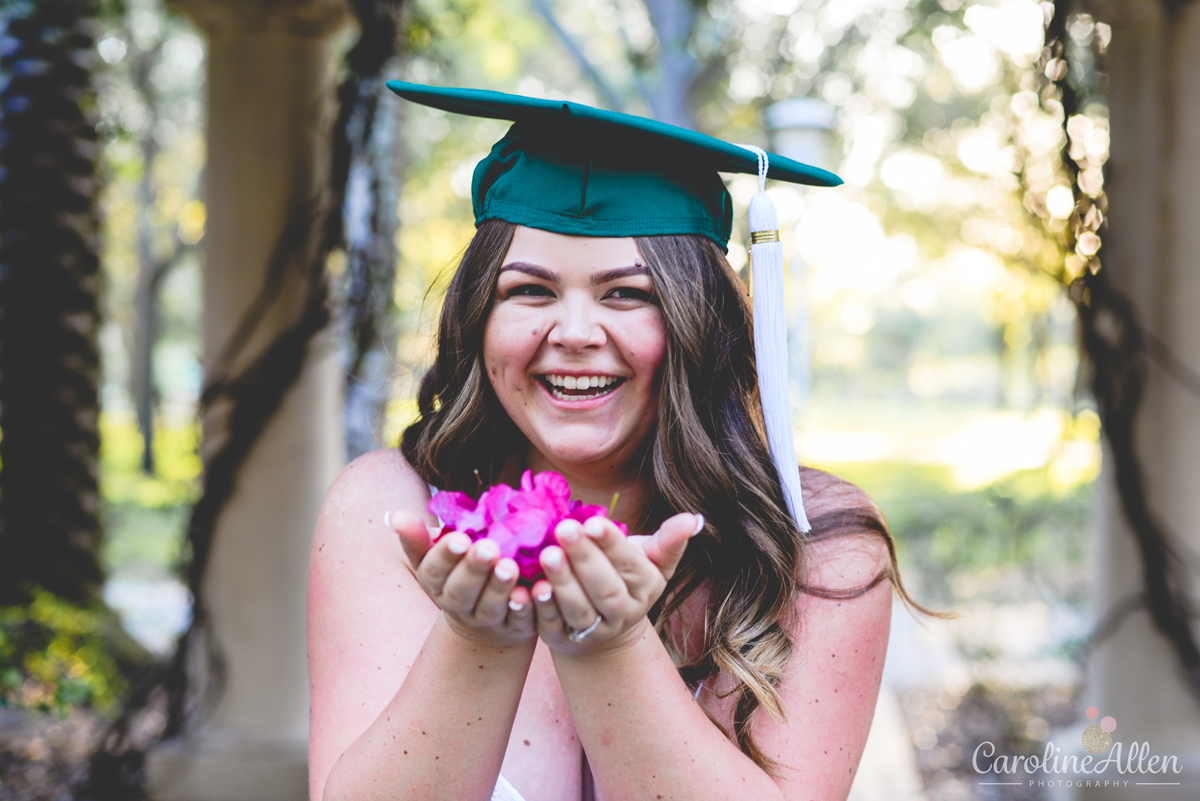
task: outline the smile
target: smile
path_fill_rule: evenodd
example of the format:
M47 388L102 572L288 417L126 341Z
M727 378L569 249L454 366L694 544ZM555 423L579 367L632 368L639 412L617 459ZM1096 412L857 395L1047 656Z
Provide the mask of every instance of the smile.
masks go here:
M571 402L591 400L611 393L625 381L624 377L599 375L581 376L567 376L555 374L537 376L556 400Z

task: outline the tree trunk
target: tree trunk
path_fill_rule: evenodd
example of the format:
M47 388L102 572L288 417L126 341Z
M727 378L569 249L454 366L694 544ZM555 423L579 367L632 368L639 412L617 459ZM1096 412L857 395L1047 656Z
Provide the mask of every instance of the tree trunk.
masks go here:
M97 596L102 576L97 554L100 538L98 487L98 296L100 285L98 228L95 201L98 191L96 130L86 110L94 104L88 67L94 44L83 26L91 5L79 0L41 0L32 4L10 4L0 15L5 44L0 57L0 108L0 303L0 582L0 603L20 602L34 584L73 601L86 601Z

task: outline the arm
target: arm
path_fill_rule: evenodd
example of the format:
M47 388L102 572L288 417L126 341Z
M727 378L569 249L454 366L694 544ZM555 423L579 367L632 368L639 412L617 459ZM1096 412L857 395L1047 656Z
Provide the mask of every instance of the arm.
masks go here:
M387 530L382 519L385 509L422 511L429 499L426 488L397 451L380 451L360 458L344 470L327 495L318 522L310 563L308 628L311 690L310 789L311 799L372 798L489 798L502 762L534 647L531 605L526 601L523 613L528 633L521 637L474 636L462 617L443 612L421 585L410 563L419 560L418 571L427 578L438 562L473 573L477 597L497 559L477 560L477 545L461 559L437 550L449 547L446 537L417 560L407 558L396 532ZM396 526L408 541L428 540L422 520L412 515ZM499 609L505 610L511 583L497 588L490 583L487 592L499 597ZM469 582L453 585L443 571L441 589L469 593Z
M861 597L846 601L831 601L805 595L799 597L794 653L785 668L779 690L788 720L776 724L763 710L752 721L755 739L766 754L779 762L781 776L772 778L749 759L711 723L685 687L660 641L646 622L637 637L620 642L617 647L555 648L554 662L602 796L607 799L668 798L845 799L869 730L881 674L890 620L891 586L885 581ZM886 546L872 538L853 537L813 547L811 582L821 587L848 588L866 585L887 562ZM727 728L732 721L734 698L717 696L733 687L727 680L707 689L703 699ZM617 542L588 543L586 539L579 545L565 545L573 566L594 557L585 552L589 546L604 550ZM565 617L573 600L570 579L551 577ZM579 580L590 588L599 586L585 576ZM592 613L576 612L578 621Z

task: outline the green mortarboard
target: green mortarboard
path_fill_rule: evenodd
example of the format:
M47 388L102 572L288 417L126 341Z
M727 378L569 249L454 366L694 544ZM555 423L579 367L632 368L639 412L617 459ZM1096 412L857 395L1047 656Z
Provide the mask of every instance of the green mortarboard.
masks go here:
M620 237L684 234L704 235L726 249L732 226L732 201L718 172L758 173L759 161L754 152L703 134L653 120L569 102L519 96L484 90L435 87L390 80L388 88L408 100L454 113L513 121L512 127L475 169L472 194L476 224L491 218L568 235ZM816 186L836 186L842 181L827 171L769 153L768 178Z
M776 211L765 191L766 178L817 186L836 186L843 182L833 173L749 146L732 144L693 131L644 118L570 102L525 97L484 90L435 87L390 80L388 88L408 100L453 113L513 121L511 128L475 168L471 192L476 225L489 218L566 235L620 237L692 234L708 237L726 249L732 228L732 200L718 172L757 174L760 188L750 205L751 256L753 267L755 349L768 443L790 511L801 531L810 530L803 506L792 432L787 380L786 321L783 304L783 264Z

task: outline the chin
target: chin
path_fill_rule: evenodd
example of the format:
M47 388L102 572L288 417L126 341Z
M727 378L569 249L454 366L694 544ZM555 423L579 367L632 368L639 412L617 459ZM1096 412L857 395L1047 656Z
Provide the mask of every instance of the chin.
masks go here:
M584 467L611 460L627 450L624 446L614 446L611 442L599 443L582 443L578 441L566 442L545 442L540 450L544 458L565 468L571 466Z

